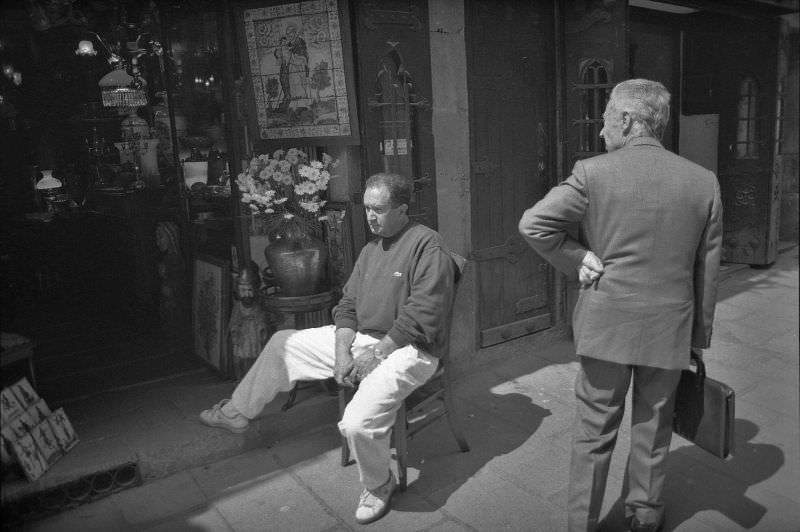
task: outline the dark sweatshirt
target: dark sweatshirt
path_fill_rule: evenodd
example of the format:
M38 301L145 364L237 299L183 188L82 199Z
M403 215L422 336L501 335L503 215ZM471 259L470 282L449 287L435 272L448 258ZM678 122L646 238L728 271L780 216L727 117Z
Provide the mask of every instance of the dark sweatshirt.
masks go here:
M342 298L332 312L336 328L348 328L379 338L387 334L400 347L411 344L435 357L444 339L446 317L453 299L455 275L455 263L444 247L441 236L430 228L410 221L399 233L389 238L375 238L362 249L349 279L344 288Z

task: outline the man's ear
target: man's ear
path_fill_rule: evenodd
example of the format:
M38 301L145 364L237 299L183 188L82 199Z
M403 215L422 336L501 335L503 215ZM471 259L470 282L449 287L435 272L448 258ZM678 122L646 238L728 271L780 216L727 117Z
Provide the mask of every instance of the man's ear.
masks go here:
M408 204L403 204L399 207L402 208L401 214L407 215L409 207Z
M622 132L623 136L627 136L631 133L634 122L630 113L623 111L621 116L622 126Z

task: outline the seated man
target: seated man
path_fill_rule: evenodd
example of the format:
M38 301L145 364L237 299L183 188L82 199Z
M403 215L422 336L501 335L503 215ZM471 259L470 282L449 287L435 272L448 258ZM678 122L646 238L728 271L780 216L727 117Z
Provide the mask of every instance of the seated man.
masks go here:
M339 303L333 310L334 325L301 330L283 330L274 334L230 398L201 413L202 423L236 432L245 431L249 423L280 391L289 391L297 380L325 379L333 376L340 385L349 386L360 383L339 424L339 430L347 439L359 468L360 480L364 487L356 512L356 520L362 524L377 520L387 512L396 481L390 469L390 434L398 409L405 398L434 374L438 364L436 356L447 335L445 318L454 296L455 265L437 232L409 220L407 213L413 188L411 180L400 175L382 173L371 176L366 182L364 204L369 227L376 237L362 249Z

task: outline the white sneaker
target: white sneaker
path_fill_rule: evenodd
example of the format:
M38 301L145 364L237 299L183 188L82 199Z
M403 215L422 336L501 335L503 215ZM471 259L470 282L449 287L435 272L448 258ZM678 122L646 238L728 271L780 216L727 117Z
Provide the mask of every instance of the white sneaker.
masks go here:
M389 503L392 495L396 487L396 481L393 473L390 470L390 478L385 484L372 490L364 489L360 496L359 504L356 510L355 515L356 521L360 524L366 524L377 520L384 516L389 510Z
M224 399L210 409L202 411L199 417L202 423L212 427L224 428L234 433L241 433L247 431L249 424L249 420L242 415L238 413L233 416L228 416L222 411L222 407L229 402L229 399Z

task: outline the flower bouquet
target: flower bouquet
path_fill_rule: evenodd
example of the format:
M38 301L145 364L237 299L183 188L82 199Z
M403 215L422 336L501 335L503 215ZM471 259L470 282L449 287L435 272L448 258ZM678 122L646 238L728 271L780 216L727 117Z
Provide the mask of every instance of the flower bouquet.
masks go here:
M248 204L253 215L263 217L267 222L269 234L279 237L298 238L311 234L321 237L321 221L325 219L322 209L326 202L323 198L330 179L334 176L329 172L339 164L330 155L323 153L322 161L310 160L305 152L295 148L287 150L277 149L271 156L264 154L253 158L247 168L237 176L237 182L241 195L241 202Z

